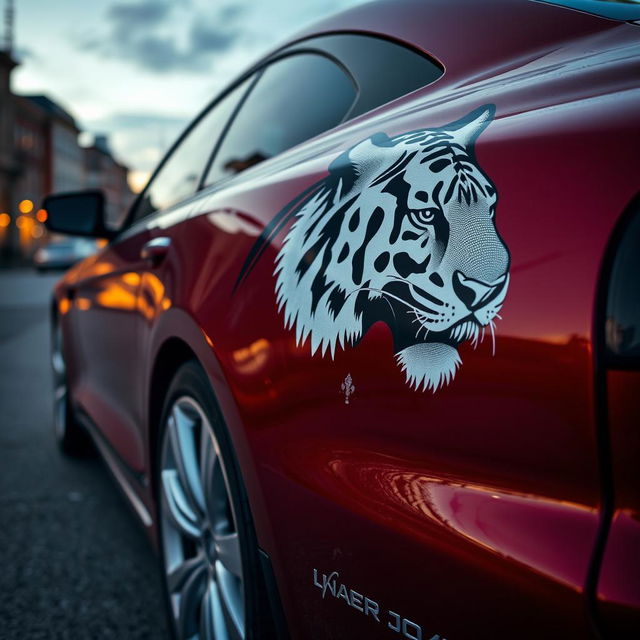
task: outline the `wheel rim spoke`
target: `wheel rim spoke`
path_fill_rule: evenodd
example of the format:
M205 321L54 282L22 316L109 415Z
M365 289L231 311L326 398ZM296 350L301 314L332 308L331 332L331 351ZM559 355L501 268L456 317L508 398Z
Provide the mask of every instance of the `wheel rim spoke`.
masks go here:
M201 616L201 637L205 640L227 640L229 638L222 610L218 589L215 582L210 580L203 602Z
M218 509L216 498L215 483L216 472L219 471L219 463L218 456L208 429L206 425L202 425L201 433L200 462L200 468L201 484L203 489L205 512L211 524L215 524L216 513Z
M64 380L66 373L66 366L63 354L63 340L61 327L58 326L53 336L53 345L51 357L51 361L54 374L54 378L58 381Z
M207 586L206 584L207 572L205 565L202 565L192 573L185 583L180 593L180 598L178 628L181 634L181 638L191 638L198 633L199 627L199 618L198 611L202 602Z
M175 464L181 480L187 498L192 504L195 509L204 510L204 501L202 487L200 480L196 433L198 426L195 420L191 419L184 411L176 407L172 412L168 422L170 437Z
M65 437L66 426L68 394L66 379L66 366L62 350L62 337L61 328L58 326L52 338L53 342L51 357L51 361L53 370L54 386L54 427L57 438L61 440Z
M230 637L236 640L242 640L244 637L244 607L243 592L240 586L240 581L227 570L220 561L216 561L216 568L217 584L220 595L220 601Z
M163 498L167 513L174 525L183 534L191 538L200 538L202 527L200 515L194 509L192 505L187 499L178 474L175 470L169 470L162 471L162 478Z
M210 582L203 598L200 619L200 640L216 640L216 635L214 628L213 606L211 600L211 584Z
M242 579L242 565L239 538L237 533L232 533L227 535L214 535L215 545L218 558L221 564L233 575Z
M182 562L168 572L167 577L168 586L171 593L178 594L193 574L203 569L206 565L206 560L202 555L198 554L197 556L188 559Z

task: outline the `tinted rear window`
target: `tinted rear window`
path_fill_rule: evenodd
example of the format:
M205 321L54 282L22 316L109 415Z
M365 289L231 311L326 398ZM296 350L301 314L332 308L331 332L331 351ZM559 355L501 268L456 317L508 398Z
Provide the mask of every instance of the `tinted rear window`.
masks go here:
M434 82L444 73L443 67L436 61L425 53L407 45L378 37L356 34L336 34L310 39L292 46L291 50L310 47L321 50L340 60L354 77L359 89L358 99L349 115L350 119Z

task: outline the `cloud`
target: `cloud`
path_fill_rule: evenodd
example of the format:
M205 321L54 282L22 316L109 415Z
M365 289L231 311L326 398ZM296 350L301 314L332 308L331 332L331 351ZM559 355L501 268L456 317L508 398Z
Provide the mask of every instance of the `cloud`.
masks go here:
M160 72L172 69L179 69L185 67L200 68L200 61L191 60L189 54L179 50L174 40L170 37L161 37L153 35L137 38L125 47L120 49L122 56L131 59L144 68L151 71Z
M113 26L113 32L115 36L123 40L129 40L139 27L145 28L152 27L161 23L167 18L172 8L170 4L163 0L144 0L141 2L117 3L110 6L107 10L107 17Z
M174 1L166 0L133 0L128 2L117 2L108 7L106 13L108 28L101 36L86 38L78 45L81 50L93 52L109 58L116 58L132 62L144 70L159 73L169 71L205 71L211 68L214 59L214 55L230 51L242 37L242 31L236 22L244 11L244 6L236 3L224 5L213 10L193 5L191 0Z
M219 19L223 21L232 21L244 14L246 10L246 6L238 3L234 3L221 7L219 10Z
M232 29L226 31L214 26L203 23L197 22L192 25L190 36L190 42L192 51L201 53L208 52L222 52L230 49L238 38L240 34L239 30Z

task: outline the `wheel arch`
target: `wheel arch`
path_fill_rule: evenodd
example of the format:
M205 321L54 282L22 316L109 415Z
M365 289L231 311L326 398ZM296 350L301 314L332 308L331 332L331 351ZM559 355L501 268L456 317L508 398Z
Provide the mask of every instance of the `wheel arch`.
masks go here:
M150 336L149 360L152 364L148 370L145 388L147 392L146 408L147 469L150 489L155 499L155 453L163 400L177 369L188 360L195 360L202 367L211 387L217 407L228 431L243 477L261 548L271 549L273 540L270 521L256 470L257 462L249 444L245 425L241 417L240 411L214 347L215 343L192 315L179 308L172 308L159 317Z
M156 461L155 451L158 444L157 440L159 431L159 426L164 398L175 374L179 367L188 361L193 360L199 361L193 349L183 339L173 336L162 343L154 359L149 382L147 402L149 479L154 497L157 489L155 485L156 471L155 467Z

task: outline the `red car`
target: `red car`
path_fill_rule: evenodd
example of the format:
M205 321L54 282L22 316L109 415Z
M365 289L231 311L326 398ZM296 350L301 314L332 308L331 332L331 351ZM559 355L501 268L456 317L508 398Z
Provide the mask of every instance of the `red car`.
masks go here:
M95 192L50 197L46 203L51 230L110 239L109 245L68 272L57 286L52 307L58 436L64 451L78 451L89 431L160 552L172 629L178 638L427 639L640 637L640 57L640 6L613 1L397 0L359 6L302 33L245 72L206 108L171 149L117 233L104 227L103 197Z

